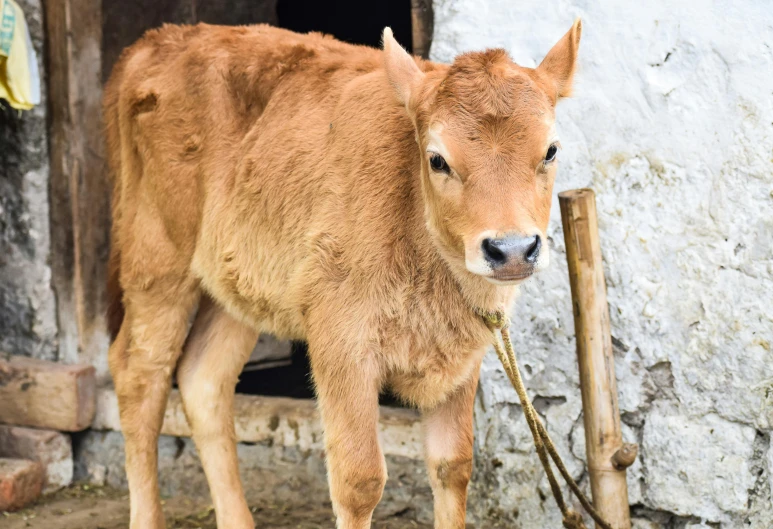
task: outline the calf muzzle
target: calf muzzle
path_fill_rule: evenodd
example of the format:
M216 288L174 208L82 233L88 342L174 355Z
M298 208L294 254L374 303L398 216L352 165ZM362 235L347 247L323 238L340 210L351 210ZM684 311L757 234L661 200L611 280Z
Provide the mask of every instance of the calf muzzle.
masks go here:
M526 237L514 235L500 238L487 238L482 241L481 246L484 257L491 267L495 277L505 279L514 279L526 277L532 274L538 259L542 245L540 235Z

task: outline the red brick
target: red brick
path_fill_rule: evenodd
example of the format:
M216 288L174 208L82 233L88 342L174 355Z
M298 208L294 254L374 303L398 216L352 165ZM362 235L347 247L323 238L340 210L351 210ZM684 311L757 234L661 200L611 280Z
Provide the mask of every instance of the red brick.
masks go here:
M43 466L46 477L44 484L44 493L52 492L70 484L73 476L73 461L70 437L57 431L37 429L4 425L0 425L0 457L31 460L40 462Z
M41 463L28 460L0 458L0 511L11 511L19 509L37 498L41 493L44 480L44 471Z

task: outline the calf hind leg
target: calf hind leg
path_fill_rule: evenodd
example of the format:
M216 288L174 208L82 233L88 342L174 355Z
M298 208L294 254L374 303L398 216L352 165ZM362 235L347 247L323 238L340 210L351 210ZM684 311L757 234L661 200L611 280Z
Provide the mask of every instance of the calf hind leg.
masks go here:
M166 282L158 278L148 290L128 290L124 293L125 317L118 336L110 348L109 361L119 405L121 426L125 440L126 470L130 494L131 516L130 529L161 529L165 525L160 503L157 470L157 443L174 369L187 333L188 322L198 300L198 288L194 280Z
M251 328L235 320L209 298L204 297L187 341L177 374L178 381L187 417L208 481L215 508L218 527L234 529L252 529L254 524L244 497L238 469L233 412L234 392L238 377L258 338L258 333Z

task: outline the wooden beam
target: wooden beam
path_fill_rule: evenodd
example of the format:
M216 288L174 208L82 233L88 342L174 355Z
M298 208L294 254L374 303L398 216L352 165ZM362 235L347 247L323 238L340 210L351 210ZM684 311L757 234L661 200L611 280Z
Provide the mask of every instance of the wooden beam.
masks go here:
M573 303L573 308L583 407L588 467L594 506L615 529L627 529L631 527L625 467L633 462L635 451L631 446L624 446L622 440L608 308L594 192L588 188L559 193Z
M108 183L103 152L103 140L101 114L101 53L102 31L101 0L45 0L47 52L51 211L51 229L52 281L57 295L60 348L60 359L69 363L84 362L96 364L103 375L107 375L105 354L108 341L105 322L105 289L110 217Z
M432 0L411 0L412 36L412 40L413 54L421 57L427 59L429 55L433 34L434 26L434 16Z
M315 401L303 399L237 394L234 407L236 441L250 443L269 442L276 446L296 447L302 450L324 450L323 431ZM418 412L408 409L381 407L379 425L383 453L419 460L423 458L421 421ZM112 388L98 391L97 412L92 429L121 431L117 398ZM185 416L180 395L176 389L170 395L165 413L161 434L179 437L191 437L192 433Z
M17 356L8 356L0 359L0 423L22 426L28 426L73 432L82 430L90 426L94 416L96 403L96 384L94 367L87 365L67 365Z

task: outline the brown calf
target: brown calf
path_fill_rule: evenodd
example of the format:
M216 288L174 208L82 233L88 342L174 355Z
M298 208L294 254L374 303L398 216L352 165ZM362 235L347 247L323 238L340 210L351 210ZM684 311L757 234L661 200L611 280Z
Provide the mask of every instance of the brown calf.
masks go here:
M167 26L149 33L123 53L106 87L104 109L111 169L114 175L111 286L116 337L108 353L124 429L132 529L157 529L164 526L158 495L156 445L174 369L210 488L220 528L253 528L238 474L232 407L235 382L260 332L307 340L325 433L330 488L339 529L368 528L387 475L377 434L378 392L386 386L422 411L426 435L426 458L435 499L436 528L464 528L467 487L472 467L472 410L480 362L491 336L475 311L511 305L520 281L547 264L548 252L543 248L556 166L555 103L569 93L580 36L579 20L536 69L518 67L502 49L461 55L449 66L412 59L385 29L383 51L345 44L319 34L301 35L270 27Z

